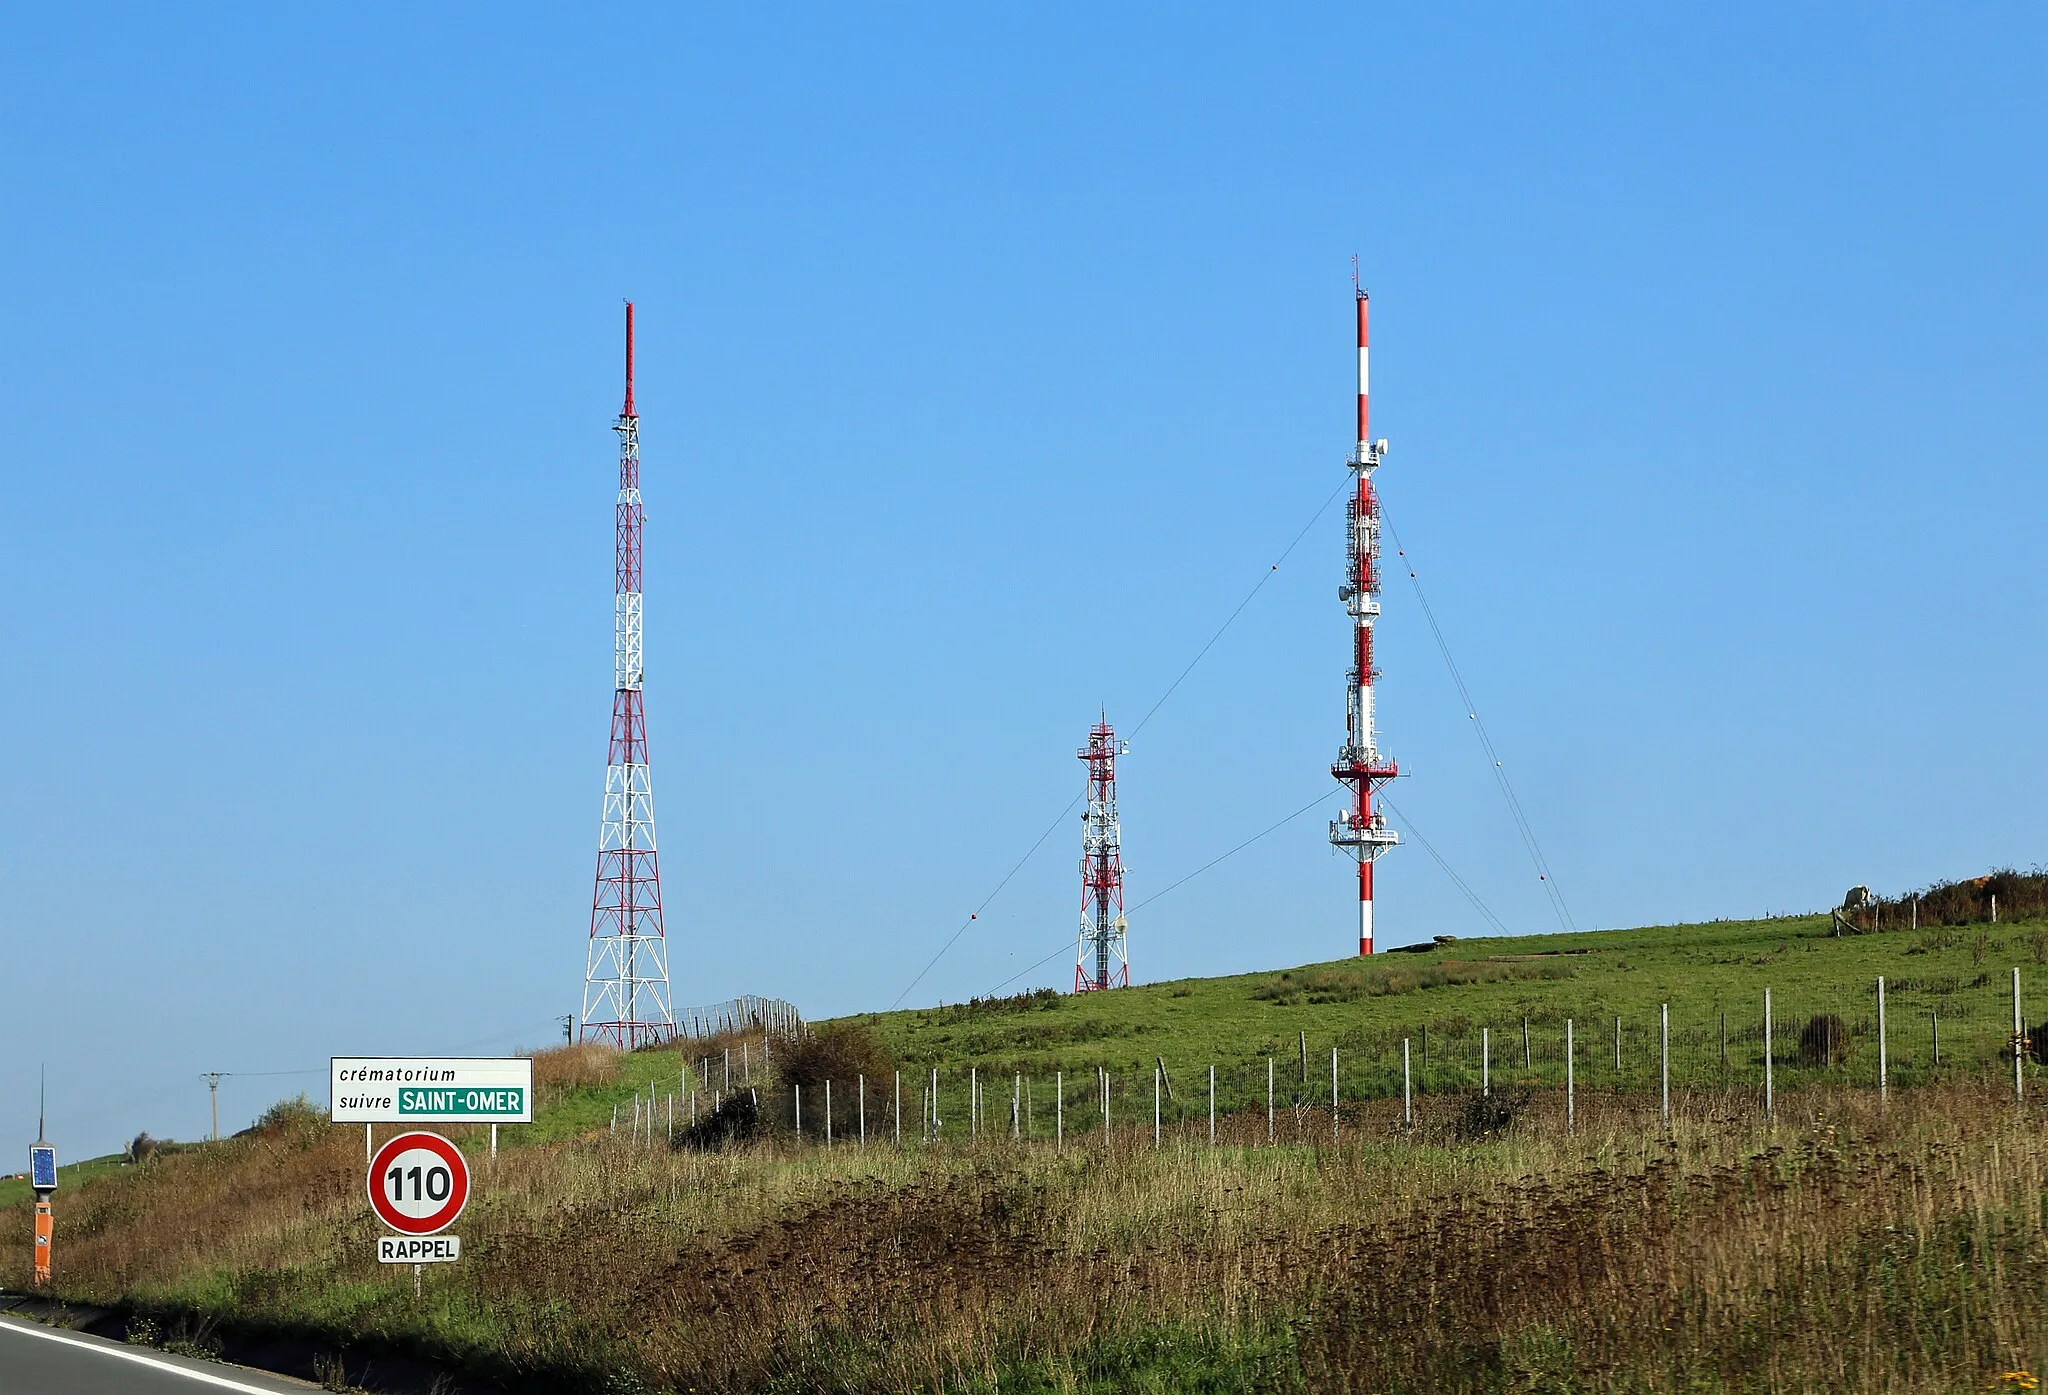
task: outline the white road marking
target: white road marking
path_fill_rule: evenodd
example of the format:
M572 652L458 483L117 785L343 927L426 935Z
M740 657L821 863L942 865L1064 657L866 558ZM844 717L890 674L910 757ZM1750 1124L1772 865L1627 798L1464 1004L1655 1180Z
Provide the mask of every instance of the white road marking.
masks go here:
M200 1383L252 1395L278 1395L278 1387L255 1385L169 1361L164 1358L126 1347L107 1344L35 1325L27 1320L15 1318L7 1323L7 1331L54 1341L95 1352L99 1354L148 1366Z

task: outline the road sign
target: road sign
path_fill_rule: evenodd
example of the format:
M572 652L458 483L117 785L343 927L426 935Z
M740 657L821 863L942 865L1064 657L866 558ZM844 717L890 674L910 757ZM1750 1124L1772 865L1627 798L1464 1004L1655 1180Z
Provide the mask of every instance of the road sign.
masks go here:
M460 1237L447 1235L438 1235L430 1237L392 1236L378 1237L377 1258L381 1263L411 1264L459 1261L461 1250Z
M331 1058L330 1118L337 1123L400 1122L524 1123L533 1121L532 1059L528 1058Z
M39 1191L54 1191L58 1184L55 1150L53 1146L38 1144L32 1146L30 1152L30 1179L32 1189Z
M466 1162L454 1144L436 1133L410 1132L396 1136L378 1149L370 1164L366 1188L373 1208L383 1223L407 1236L428 1236L452 1226L466 1204L471 1183Z

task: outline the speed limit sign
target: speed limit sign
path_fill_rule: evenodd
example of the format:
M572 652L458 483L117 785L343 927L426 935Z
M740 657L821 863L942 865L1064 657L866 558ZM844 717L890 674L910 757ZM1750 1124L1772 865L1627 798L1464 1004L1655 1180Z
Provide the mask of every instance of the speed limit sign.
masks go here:
M432 1132L409 1132L393 1138L379 1148L370 1164L366 1190L374 1210L385 1224L407 1236L435 1235L454 1223L464 1208L470 1189L469 1169L460 1151L447 1139Z

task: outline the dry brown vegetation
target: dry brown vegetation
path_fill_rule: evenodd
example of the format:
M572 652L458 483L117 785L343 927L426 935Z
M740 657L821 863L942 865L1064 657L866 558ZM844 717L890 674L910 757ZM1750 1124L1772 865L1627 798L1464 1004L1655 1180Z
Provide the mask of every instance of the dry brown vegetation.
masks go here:
M1778 1127L1764 1126L1749 1095L1687 1095L1667 1135L1651 1099L1581 1096L1577 1134L1566 1137L1558 1098L1539 1094L1490 1141L1472 1145L1465 1101L1437 1098L1413 1132L1398 1127L1398 1103L1347 1113L1339 1145L1266 1147L1264 1114L1228 1118L1213 1152L1201 1126L1152 1149L1149 1129L1070 1139L1064 1152L1000 1139L932 1148L800 1149L786 1139L711 1155L632 1147L611 1135L512 1151L479 1168L478 1198L460 1223L465 1262L431 1271L417 1307L406 1275L374 1264L359 1132L292 1115L258 1135L157 1161L66 1197L59 1264L69 1293L384 1339L553 1390L629 1375L655 1388L699 1391L1154 1388L1365 1390L1956 1390L2041 1359L2048 1342L2042 1115L1984 1081L1909 1092L1882 1109L1867 1092L1808 1091L1781 1099ZM1326 1135L1326 1111L1281 1119L1281 1138Z
M544 1097L556 1095L571 1090L609 1085L619 1077L619 1055L615 1049L591 1043L560 1047L532 1054L536 1096Z
M1923 927L1955 926L1992 921L1994 901L1998 920L2009 922L2048 917L2048 872L2037 869L2023 873L2009 868L1996 870L1981 877L1935 882L1922 889L1892 897L1876 897L1870 910L1850 915L1851 925L1897 929L1915 921Z

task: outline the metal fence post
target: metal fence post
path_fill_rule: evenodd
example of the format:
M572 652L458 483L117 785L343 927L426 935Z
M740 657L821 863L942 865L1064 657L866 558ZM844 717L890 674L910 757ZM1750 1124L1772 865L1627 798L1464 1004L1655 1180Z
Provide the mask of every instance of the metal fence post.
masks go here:
M1409 1039L1404 1037L1402 1043L1403 1081L1403 1119L1404 1127L1412 1127L1413 1120L1412 1111L1412 1098Z
M1339 1138L1339 1109L1338 1068L1338 1050L1334 1045L1331 1052L1332 1114L1332 1132L1333 1144L1337 1143Z
M1568 1018L1565 1025L1565 1042L1567 1102L1567 1130L1568 1134L1574 1130L1575 1120L1575 1064L1573 1030L1573 1020Z
M1525 1072L1533 1069L1533 1062L1530 1029L1530 1022L1528 1016L1524 1015L1522 1021L1522 1030L1524 1049L1524 1066Z
M1213 1149L1216 1139L1216 1104L1215 1067L1212 1062L1209 1071L1209 1145Z
M1660 1004L1660 1076L1661 1116L1664 1127L1668 1130L1670 1125L1669 1070L1670 1045L1668 1003Z
M1269 1146L1275 1143L1275 1116L1274 1097L1275 1063L1273 1058L1269 1055L1268 1068L1268 1086L1267 1097L1268 1113L1268 1140Z
M1876 980L1878 1052L1878 1068L1881 1104L1888 1100L1888 1068L1884 977L1880 975Z
M1772 1018L1771 990L1767 987L1764 991L1764 1030L1763 1035L1765 1086L1765 1099L1767 1122L1775 1124L1773 1073Z
M1482 1026L1482 1096L1490 1096L1490 1029Z
M2020 970L2016 965L2012 970L2013 1025L2013 1081L2016 1100L2023 1098L2023 1078L2022 1069L2025 1040L2021 1001Z
M1156 1150L1160 1145L1161 1133L1161 1070L1155 1066L1154 1115L1154 1145Z

